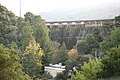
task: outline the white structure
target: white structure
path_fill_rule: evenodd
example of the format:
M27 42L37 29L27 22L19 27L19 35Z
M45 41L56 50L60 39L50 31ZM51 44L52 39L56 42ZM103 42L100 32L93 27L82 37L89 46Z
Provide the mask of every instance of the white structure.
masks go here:
M80 26L89 27L99 27L103 26L103 24L107 22L114 23L114 19L105 19L101 20L83 20L69 21L50 21L46 22L46 24L48 27L48 28L52 27L56 27L54 26L59 27L72 26L76 27L77 26L82 27Z
M60 63L59 64L55 64L55 65L50 64L49 66L45 66L45 71L49 72L53 77L56 77L57 74L60 73L65 70L65 66L61 66L63 65Z

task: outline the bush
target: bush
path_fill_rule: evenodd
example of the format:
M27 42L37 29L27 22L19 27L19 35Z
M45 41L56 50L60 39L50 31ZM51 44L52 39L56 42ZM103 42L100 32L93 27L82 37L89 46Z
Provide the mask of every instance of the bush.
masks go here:
M100 74L101 77L109 77L113 76L120 75L120 46L117 48L112 48L111 50L107 51L105 56L102 58L102 62L104 66L103 69L103 70Z
M71 80L97 80L97 73L102 71L102 69L103 65L99 59L95 59L94 61L94 59L90 59L90 60L87 64L86 61L82 67L81 66L82 70L83 71L76 72L76 74L71 77Z
M46 80L53 79L53 77L49 72L45 72L42 76L42 80Z
M64 72L60 73L59 72L55 78L55 80L67 80L67 75L66 77Z

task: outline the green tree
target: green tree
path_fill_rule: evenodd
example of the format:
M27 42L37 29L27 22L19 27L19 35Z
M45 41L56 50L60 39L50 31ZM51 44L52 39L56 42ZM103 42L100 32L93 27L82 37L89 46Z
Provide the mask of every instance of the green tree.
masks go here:
M109 37L111 33L114 28L113 22L112 24L109 20L107 23L107 20L104 24L103 22L103 26L98 28L94 28L92 33L94 37L94 48L97 48L98 49L100 45L100 41L101 43L104 39Z
M94 48L95 47L95 43L94 36L92 34L88 34L85 36L85 40L79 40L76 45L77 45L77 48L78 52L84 54L84 53L88 54L91 53L93 47Z
M57 52L58 51L61 44L55 41L51 41L51 47L53 54Z
M42 20L40 16L36 16L29 12L25 14L25 20L30 22L31 26L33 27L34 35L36 42L40 44L42 49L44 50L45 58L44 57L44 62L45 64L49 64L51 61L51 55L52 57L51 53L50 44L50 39L48 33L49 35L49 30L45 24L45 21L43 19Z
M87 64L86 61L82 67L81 66L82 70L83 71L76 72L76 74L71 77L71 80L97 80L97 73L102 71L102 69L103 65L99 59L95 59L95 60L90 59L90 60Z
M54 63L55 62L54 58L55 60L56 55L58 52L61 44L57 42L53 41L51 41L51 45L52 55L52 59L51 63Z
M83 54L86 53L86 41L84 40L81 40L77 41L77 42L76 46L77 44L77 49L79 53L79 54Z
M64 32L64 36L62 37L64 37L64 41L66 44L67 49L72 49L75 44L76 44L77 40L75 33L76 35L76 33L79 34L75 31L76 29L77 28L70 25L68 26L66 26L64 30L63 28ZM64 26L63 25L63 27L64 27ZM70 43L71 43L71 44L70 45Z
M19 60L18 53L15 49L11 49L7 48L2 45L0 45L0 79L3 80L30 80L29 76L28 76L24 73L22 71L21 64L20 66Z
M67 80L67 76L64 70L62 73L58 73L54 79L55 80Z
M113 47L118 47L118 46L120 43L120 27L116 28L114 29L116 30L113 30L109 38L111 43L113 44Z
M114 28L116 29L112 31L111 35L100 43L100 48L105 51L113 47L118 47L119 44L120 46L120 35L119 37L120 33L120 28L118 27L116 28Z
M33 16L35 15L30 12L27 12L24 16L26 21L29 21L31 23L35 16Z
M34 36L33 30L32 27L29 22L25 22L23 26L24 26L21 30L21 39L22 51L24 51L26 47L32 39Z
M59 36L60 29L58 27L54 26L49 28L50 32L49 30L50 34L49 35L51 40L54 41L56 41L60 43L60 42L62 42L57 39L61 36Z
M13 40L15 42L17 39L16 35L18 27L17 29L17 27L14 23L16 19L16 17L12 12L8 11L6 7L5 7L0 4L0 43L4 44L6 46L12 42Z
M115 19L115 25L116 27L120 27L120 15L118 16L116 16Z
M42 60L42 59L43 54L44 56L43 51L40 47L39 43L36 43L36 42L33 38L29 43L25 50L25 54L24 52L22 59L22 63L24 68L23 69L24 72L28 73L30 77L34 79L35 78L36 79L37 78L41 78L42 73L43 75L43 71L42 67L43 69Z
M118 47L116 47L111 49L107 51L106 50L106 55L102 58L102 62L104 66L103 69L103 71L102 71L100 76L103 77L109 77L113 76L120 75L120 46Z
M57 63L63 63L63 65L68 58L68 53L67 55L68 50L66 48L65 43L63 43L59 50L55 55L53 60L55 60L52 62Z

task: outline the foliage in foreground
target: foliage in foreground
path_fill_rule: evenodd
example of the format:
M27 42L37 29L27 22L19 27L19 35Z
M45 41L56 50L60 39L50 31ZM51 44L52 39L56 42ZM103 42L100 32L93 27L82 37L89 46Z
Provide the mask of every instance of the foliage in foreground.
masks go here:
M7 48L2 45L0 45L0 79L3 80L30 80L29 76L28 76L24 73L22 71L21 66L19 62L18 52L16 50Z
M81 66L82 69L83 70L75 73L77 74L73 75L72 74L71 80L97 80L97 73L101 71L102 71L102 69L103 65L99 59L95 59L95 60L90 59L90 60L87 64L86 61L82 67Z
M23 67L24 72L28 73L31 78L40 78L43 73L42 67L43 69L42 62L43 50L41 49L39 44L35 42L37 41L34 40L30 42L28 46L27 46L24 54L22 59L22 63L24 68Z
M120 46L117 47L113 48L112 48L106 52L106 54L101 60L97 59L95 60L91 60L87 63L84 63L84 66L80 67L82 68L82 71L75 72L77 73L74 75L72 75L71 80L97 80L99 77L99 79L104 78L112 77L116 76L120 76Z

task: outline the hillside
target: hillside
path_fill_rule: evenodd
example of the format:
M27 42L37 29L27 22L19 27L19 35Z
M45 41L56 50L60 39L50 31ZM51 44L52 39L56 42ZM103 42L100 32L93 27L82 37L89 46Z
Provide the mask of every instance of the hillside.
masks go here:
M79 8L67 9L59 10L55 10L48 12L43 12L38 15L41 15L45 20L49 21L64 20L86 20L90 19L88 20L99 19L105 19L114 18L114 16L118 16L120 13L120 7L119 3L107 3L109 4L104 4L96 6L88 7Z

